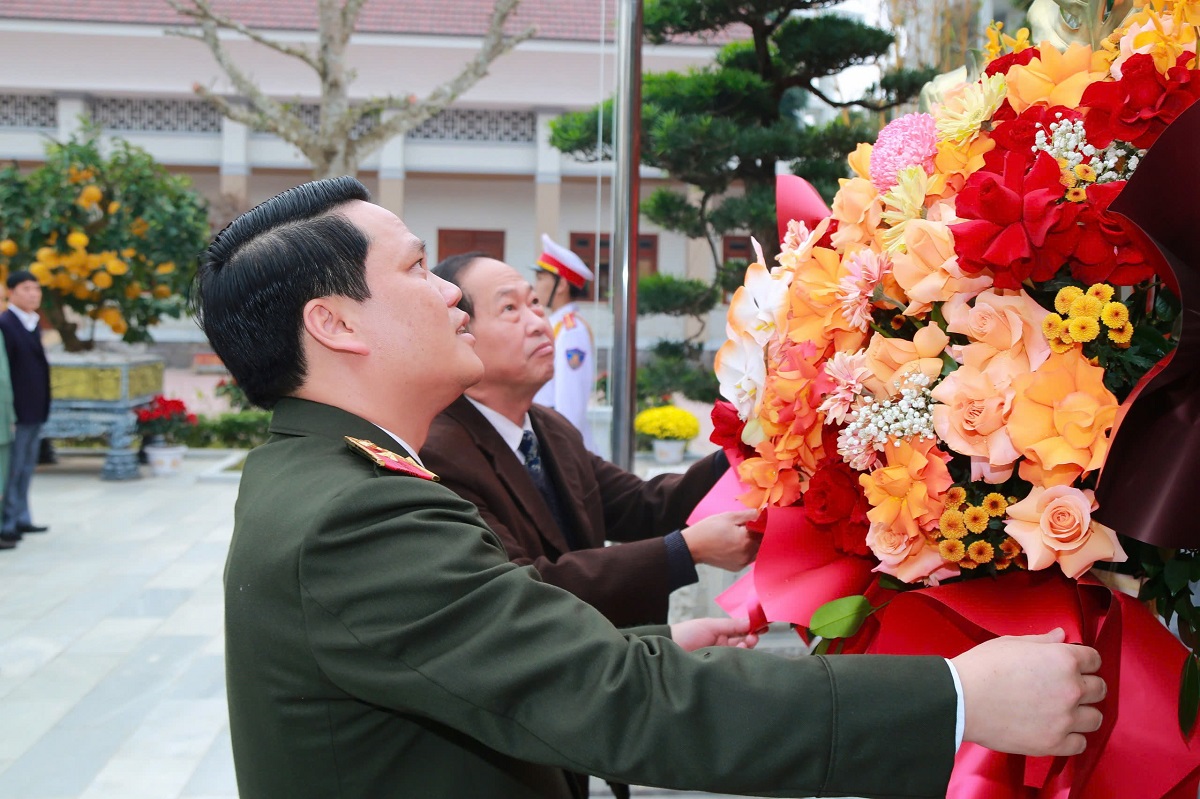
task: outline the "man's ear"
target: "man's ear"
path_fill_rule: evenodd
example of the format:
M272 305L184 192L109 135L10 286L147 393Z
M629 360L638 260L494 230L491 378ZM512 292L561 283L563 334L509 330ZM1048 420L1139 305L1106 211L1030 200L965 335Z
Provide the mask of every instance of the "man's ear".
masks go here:
M360 338L354 311L358 304L349 298L340 296L327 296L311 299L304 307L302 317L305 330L319 345L331 351L359 355L368 355L371 348Z

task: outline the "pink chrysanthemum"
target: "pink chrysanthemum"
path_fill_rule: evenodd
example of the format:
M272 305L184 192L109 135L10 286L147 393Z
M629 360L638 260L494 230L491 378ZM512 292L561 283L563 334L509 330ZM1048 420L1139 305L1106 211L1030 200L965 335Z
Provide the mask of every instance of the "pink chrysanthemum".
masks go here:
M896 185L899 171L909 166L920 165L928 175L933 171L936 152L937 132L934 117L929 114L915 113L900 117L884 127L879 134L870 156L870 179L881 195Z
M824 364L824 372L832 379L833 388L823 401L818 410L826 414L828 423L839 424L844 423L852 410L855 403L863 394L865 381L873 376L866 363L867 356L865 350L852 354L837 352Z
M870 326L874 290L891 270L891 264L887 257L868 249L861 249L848 256L844 263L847 273L840 281L837 296L841 304L844 318L851 324L864 333L868 331Z

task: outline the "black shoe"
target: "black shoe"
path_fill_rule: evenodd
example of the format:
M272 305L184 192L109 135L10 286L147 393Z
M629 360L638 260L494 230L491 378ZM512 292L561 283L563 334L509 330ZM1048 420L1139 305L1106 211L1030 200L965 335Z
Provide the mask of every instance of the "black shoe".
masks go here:
M0 550L7 550L16 548L17 544L17 540L11 540L5 537L0 536Z
M12 533L10 534L0 534L0 542L11 544L13 547L18 542L22 540L22 535L19 533ZM11 548L10 546L5 548Z
M23 534L26 533L40 533L48 531L48 526L41 526L31 524L27 525L18 525L17 529L19 533Z

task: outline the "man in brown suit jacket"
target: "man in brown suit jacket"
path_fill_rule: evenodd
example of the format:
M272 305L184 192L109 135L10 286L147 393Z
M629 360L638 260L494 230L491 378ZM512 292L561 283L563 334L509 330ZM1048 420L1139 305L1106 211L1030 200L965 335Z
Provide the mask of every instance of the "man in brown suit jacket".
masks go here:
M552 332L543 307L529 282L508 264L474 253L445 259L434 273L459 286L464 296L459 306L472 315L470 326L484 370L483 378L434 420L421 457L448 487L477 506L490 528L501 538L513 563L534 565L546 582L566 589L593 605L618 626L665 622L670 591L697 581L696 562L734 570L744 567L756 553L759 537L744 526L757 515L752 511L719 514L683 530L688 514L729 465L722 452L703 458L684 474L663 475L646 481L589 452L577 430L557 412L533 403L534 395L553 376L554 356ZM546 497L527 469L520 445L526 430L533 436L552 496ZM606 548L605 540L623 542Z

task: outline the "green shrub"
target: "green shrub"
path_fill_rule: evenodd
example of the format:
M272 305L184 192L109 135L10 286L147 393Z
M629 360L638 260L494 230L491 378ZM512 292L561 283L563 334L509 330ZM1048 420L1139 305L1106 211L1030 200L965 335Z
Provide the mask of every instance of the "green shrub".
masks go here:
M201 416L184 441L189 447L208 448L234 448L249 449L265 443L269 435L268 430L271 412L263 410L251 410L220 414L216 416Z

